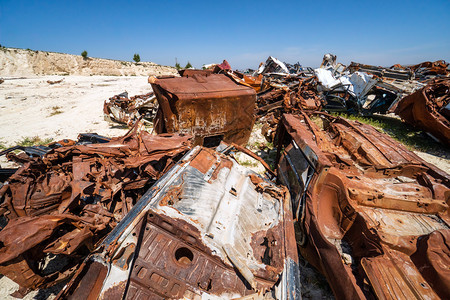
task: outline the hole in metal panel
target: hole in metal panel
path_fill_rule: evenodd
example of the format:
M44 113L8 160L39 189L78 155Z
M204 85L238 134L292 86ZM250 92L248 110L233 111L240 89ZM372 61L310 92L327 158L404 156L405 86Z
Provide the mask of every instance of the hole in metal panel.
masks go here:
M178 248L175 252L175 259L180 263L186 265L190 264L193 260L194 256L193 252L189 249L185 247L180 247L182 248Z

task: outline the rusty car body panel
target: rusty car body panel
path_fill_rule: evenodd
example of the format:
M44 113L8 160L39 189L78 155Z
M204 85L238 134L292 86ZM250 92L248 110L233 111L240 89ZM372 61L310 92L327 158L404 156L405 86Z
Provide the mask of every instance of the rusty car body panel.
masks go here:
M398 69L386 68L377 66L362 64L354 62L350 62L352 63L346 68L352 72L360 71L375 75L378 77L385 79L398 80L409 80L413 78L412 71L408 70Z
M324 113L310 114L302 113L298 115L284 115L279 126L279 154L278 173L279 179L291 192L298 244L302 255L325 275L337 299L429 299L450 298L450 276L448 267L450 263L450 220L449 216L450 176L436 167L425 162L402 145L368 125L331 116Z
M237 299L300 299L298 256L295 241L290 200L288 191L275 185L242 166L228 156L214 150L198 146L189 152L146 193L129 213L108 236L96 252L87 259L84 266L60 294L59 298L78 299L84 298L95 299Z
M254 112L256 97L256 92L251 88L236 83L225 75L219 74L212 74L208 76L197 74L190 77L164 78L149 78L159 103L159 109L155 121L155 129L157 133L172 133L176 132L192 134L194 145L217 146L221 141L243 145L247 144L254 122Z
M426 86L399 101L396 106L392 108L395 114L399 115L404 121L415 127L422 129L430 134L447 146L450 146L450 78L444 79L435 79Z
M21 287L22 295L31 289L50 287L73 274L76 268L95 247L127 214L136 202L156 180L176 163L190 147L189 136L171 135L154 136L145 131L139 131L137 125L124 136L110 139L100 139L102 143L86 144L85 139L100 140L96 135L81 136L82 144L67 146L50 149L40 157L30 156L25 153L16 154L8 153L9 158L22 162L23 166L10 176L0 189L1 215L9 221L0 232L0 273L17 282ZM51 272L44 267L45 260L58 258L65 262Z
M440 76L438 75L448 76L450 72L449 67L449 63L443 60L433 61L435 62L426 61L428 62L423 62L419 64L407 67L406 68L411 70L415 75L416 79L421 80L425 80L431 77Z
M264 81L265 90L257 94L257 108L256 113L259 121L263 123L262 133L269 142L273 142L276 131L277 125L283 113L295 113L303 110L310 111L321 110L323 103L323 99L317 91L317 80L316 76L310 76L306 77L299 75L298 77L294 76L283 76L265 77Z

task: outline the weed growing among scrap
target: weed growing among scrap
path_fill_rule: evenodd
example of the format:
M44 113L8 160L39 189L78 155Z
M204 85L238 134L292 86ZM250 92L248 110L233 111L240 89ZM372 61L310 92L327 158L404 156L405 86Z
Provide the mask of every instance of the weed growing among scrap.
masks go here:
M54 140L51 138L42 139L38 136L33 136L35 137L24 137L21 141L17 142L17 145L24 147L27 147L37 145L45 145L50 143Z
M414 151L430 152L439 156L450 156L450 153L439 143L422 131L418 130L411 126L401 121L400 119L377 115L369 116L360 116L342 113L333 113L332 115L351 120L355 120L375 127L378 131L383 132L405 145L409 150Z

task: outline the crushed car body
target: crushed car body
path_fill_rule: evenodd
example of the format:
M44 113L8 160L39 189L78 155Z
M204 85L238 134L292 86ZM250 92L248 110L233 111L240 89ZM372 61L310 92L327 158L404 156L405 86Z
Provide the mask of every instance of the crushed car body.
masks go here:
M420 128L433 136L446 146L450 146L450 78L444 79L435 79L423 88L405 97L400 101L391 110L405 121L414 127Z
M336 56L331 54L326 54L320 67L314 70L320 84L318 86L318 92L323 93L324 99L324 110L331 112L346 112L367 115L371 115L375 113L386 114L399 100L424 86L421 82L415 80L414 73L411 69L396 67L386 68L352 62L348 67L336 62Z
M216 147L221 141L243 145L247 143L255 120L254 113L256 93L252 88L236 83L225 75L219 74L203 75L199 73L189 77L158 78L150 77L149 80L159 103L159 108L154 123L156 133L186 133L192 135L194 145L203 145L207 147Z
M107 121L111 121L132 126L139 120L147 122L152 122L156 114L158 106L158 102L157 102L153 92L141 95L132 96L131 98L127 98L129 93L125 92L105 100L103 109L105 118Z
M49 287L71 276L82 261L111 230L118 223L126 216L136 202L157 179L174 165L190 147L190 137L176 134L156 136L140 130L138 124L123 137L102 140L93 135L82 135L78 144L48 149L40 156L26 149L20 154L8 153L9 158L24 164L14 174L7 178L0 190L1 210L2 218L6 218L7 224L0 232L0 272L19 284L23 294L32 289ZM61 262L58 268L47 269L48 262L56 259ZM99 140L103 143L87 143L89 139Z
M301 254L312 264L325 275L337 299L431 299L448 298L450 291L449 255L450 235L449 203L450 199L450 175L425 162L402 145L368 125L331 116L324 113L310 114L302 113L298 115L285 114L280 122L279 131L279 148L278 178L291 192L298 244Z
M290 199L288 191L275 185L242 166L225 154L231 148L221 144L222 153L214 150L198 146L189 152L146 193L126 216L106 238L96 251L85 262L76 275L60 294L58 298L83 299L272 299L300 299L299 270Z

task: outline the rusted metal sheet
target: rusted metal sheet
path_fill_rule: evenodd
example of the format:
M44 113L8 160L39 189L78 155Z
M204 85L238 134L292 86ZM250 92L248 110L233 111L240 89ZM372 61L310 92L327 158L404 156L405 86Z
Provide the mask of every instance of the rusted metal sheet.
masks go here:
M350 62L352 63L346 68L351 71L349 72L354 72L359 71L364 72L375 75L378 77L388 79L395 80L408 80L413 79L413 72L409 70L386 68L377 66L362 64L354 62Z
M421 129L427 132L447 146L450 146L450 116L449 112L450 104L450 78L444 79L435 79L426 86L418 91L406 97L399 101L396 106L392 108L395 114L399 115L403 120L413 126Z
M413 72L414 72L416 79L420 79L425 80L430 77L435 77L433 76L440 75L446 76L450 75L449 64L443 60L438 60L440 61L430 62L425 62L415 65L407 67L407 69L409 69Z
M79 299L81 294L93 299L236 299L300 299L299 269L289 192L262 178L224 154L210 149L197 146L192 150L148 191L98 248L98 252L87 259L85 265L60 294L59 298Z
M105 119L130 126L133 126L138 120L142 119L143 121L152 122L156 114L158 104L153 92L141 95L132 96L131 98L128 98L128 92L123 93L112 97L107 100L105 100L103 108Z
M218 74L223 74L227 76L234 81L239 84L253 88L255 92L259 92L261 90L261 86L263 77L262 75L254 76L252 76L246 75L237 71L227 70L220 70Z
M279 128L280 135L278 172L279 180L290 189L297 231L297 239L302 255L325 275L335 295L339 299L447 299L450 295L449 253L450 239L449 199L450 195L450 175L425 162L402 145L368 125L335 117L322 113L310 114L302 113L298 115L284 115Z
M293 113L305 110L310 111L320 110L322 106L323 102L322 98L317 91L317 78L314 76L305 78L301 77L288 77L280 78L265 78L265 91L258 93L257 102L257 114L260 120L264 123L262 132L268 141L273 142L277 125L280 118L283 113Z
M12 159L17 158L25 164L8 178L0 190L1 205L0 209L1 215L10 221L0 232L0 272L18 283L24 291L51 286L71 275L82 260L127 214L136 202L154 182L175 164L190 147L189 136L169 135L154 136L144 131L139 131L137 125L125 135L99 144L86 144L86 139L100 139L92 135L83 135L80 139L81 144L51 149L40 157L9 153ZM44 265L46 261L56 257L65 261L58 270L54 270L49 274Z
M213 74L213 70L205 69L207 70L189 69L182 69L178 71L181 77L191 77L194 75L201 75L208 76L212 74Z
M254 90L248 87L237 84L223 74L213 74L208 76L196 75L190 77L168 78L163 79L149 78L159 103L159 109L155 121L155 129L157 133L172 133L176 132L192 134L194 145L216 146L222 141L245 145L249 138L255 120L254 113L256 94Z

